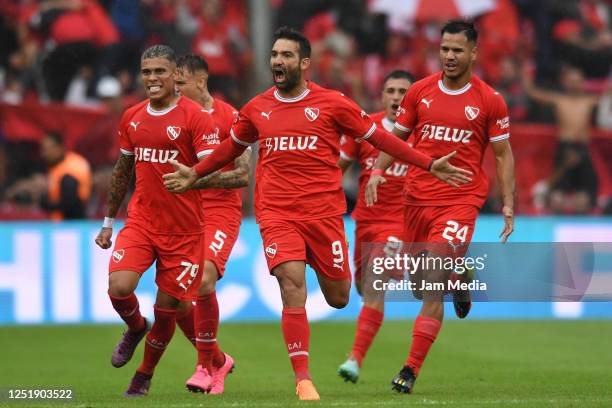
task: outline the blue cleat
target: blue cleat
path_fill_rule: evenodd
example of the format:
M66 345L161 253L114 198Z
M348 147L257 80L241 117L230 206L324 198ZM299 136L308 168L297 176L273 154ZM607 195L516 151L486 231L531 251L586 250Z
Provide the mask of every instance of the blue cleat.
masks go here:
M355 384L358 380L359 376L359 367L357 361L351 358L350 358L340 366L338 370L338 375L342 377L347 383L349 381Z

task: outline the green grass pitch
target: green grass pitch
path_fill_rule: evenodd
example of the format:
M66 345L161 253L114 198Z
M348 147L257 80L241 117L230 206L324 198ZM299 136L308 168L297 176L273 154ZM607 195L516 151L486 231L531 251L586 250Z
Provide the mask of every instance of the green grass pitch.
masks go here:
M73 388L77 399L71 402L17 402L9 405L19 407L57 406L76 407L253 407L322 406L345 407L380 406L384 407L417 406L479 407L490 406L529 407L612 407L612 324L608 321L472 321L447 321L425 364L412 395L399 395L390 390L390 379L400 368L407 355L413 322L390 321L385 322L364 364L358 384L344 383L336 374L337 366L343 362L351 345L355 328L355 322L331 322L311 324L311 373L322 399L318 402L296 402L290 364L283 345L279 323L247 324L243 323L221 324L220 345L236 359L236 369L226 382L226 393L221 396L191 394L184 389L184 382L192 374L196 353L178 329L156 372L149 397L129 400L121 396L144 352L141 344L130 364L117 370L110 365L111 351L122 332L121 326L80 326L0 327L0 387ZM5 399L0 406L9 406Z

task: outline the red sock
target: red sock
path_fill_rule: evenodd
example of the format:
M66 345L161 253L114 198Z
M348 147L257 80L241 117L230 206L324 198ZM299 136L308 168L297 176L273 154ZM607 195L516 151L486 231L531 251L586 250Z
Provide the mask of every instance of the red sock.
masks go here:
M309 354L309 340L310 334L309 325L305 308L284 308L282 312L282 328L285 341L289 353L289 357L298 383L301 379L310 379L308 364Z
M155 321L150 331L146 337L144 357L143 361L137 371L147 374L152 374L162 355L170 341L174 333L176 326L176 310L160 309L154 305L154 311Z
M410 353L406 363L413 371L417 376L431 346L435 340L438 334L442 324L442 322L434 318L419 315L416 320L413 330L413 341L410 349Z
M218 343L214 343L216 344L212 357L212 366L216 368L218 368L222 367L225 363L225 355L218 346Z
M214 292L198 297L196 304L195 310L196 342L196 347L198 351L198 364L211 371L213 364L213 357L217 348L217 335L219 319L219 310L216 296L216 292Z
M382 312L368 306L364 305L361 310L357 322L357 329L352 350L352 354L360 367L365 356L382 323L384 316Z
M138 300L134 293L124 297L116 297L108 293L110 299L114 309L128 326L128 330L134 332L141 332L145 327L145 322L140 312Z
M176 318L176 322L179 327L184 334L187 339L195 346L196 343L195 338L194 313L194 307L190 305L188 309L181 312L177 312Z

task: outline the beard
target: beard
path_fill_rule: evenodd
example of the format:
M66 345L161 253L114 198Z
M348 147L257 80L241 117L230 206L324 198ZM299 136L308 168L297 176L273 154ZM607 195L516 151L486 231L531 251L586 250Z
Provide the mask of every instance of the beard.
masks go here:
M285 77L284 81L278 82L275 80L274 82L276 87L284 91L289 90L295 87L299 84L301 80L301 76L299 70L292 71L288 70L285 73Z

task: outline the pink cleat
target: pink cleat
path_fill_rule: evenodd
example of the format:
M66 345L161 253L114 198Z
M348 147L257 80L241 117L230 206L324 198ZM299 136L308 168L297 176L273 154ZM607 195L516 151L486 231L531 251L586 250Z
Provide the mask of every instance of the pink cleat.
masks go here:
M231 356L224 352L225 359L225 363L221 367L217 369L213 368L212 375L212 386L210 394L222 394L224 391L224 381L228 374L232 372L235 366L234 361Z
M187 380L186 385L187 389L192 392L198 392L207 393L211 390L212 378L206 369L199 365L198 365L193 375Z

